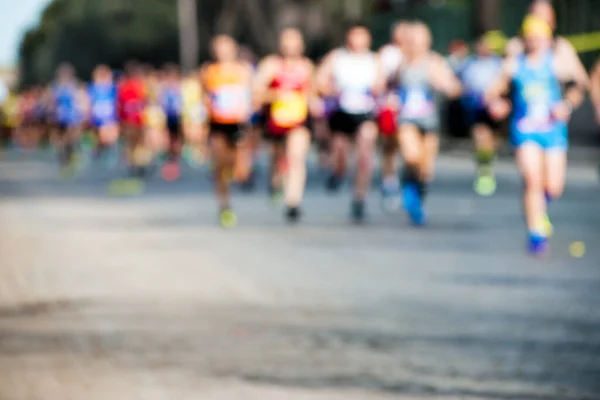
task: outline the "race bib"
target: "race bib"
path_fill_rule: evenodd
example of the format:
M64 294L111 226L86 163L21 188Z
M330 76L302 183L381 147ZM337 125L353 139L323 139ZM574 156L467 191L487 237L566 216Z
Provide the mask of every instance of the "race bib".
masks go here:
M421 89L409 89L405 94L403 101L403 107L402 112L404 116L414 118L420 118L428 116L432 112L434 108L433 102L430 99L425 91Z
M274 102L271 108L271 118L276 125L283 128L291 128L300 125L307 119L308 113L306 98L302 95L298 93L289 93Z
M350 90L343 92L340 96L339 101L340 109L345 112L349 114L365 114L373 111L375 104L373 97L363 90Z
M547 92L545 89L535 86L528 88L526 99L526 114L518 123L518 128L523 132L533 132L537 133L551 130L552 126L552 106Z
M97 118L112 118L115 113L115 108L112 103L108 101L100 102L95 103L92 107L92 111L93 115Z
M249 115L251 102L249 90L243 87L235 86L223 86L213 93L212 106L212 113L214 117L222 119L233 119L241 121L247 116Z

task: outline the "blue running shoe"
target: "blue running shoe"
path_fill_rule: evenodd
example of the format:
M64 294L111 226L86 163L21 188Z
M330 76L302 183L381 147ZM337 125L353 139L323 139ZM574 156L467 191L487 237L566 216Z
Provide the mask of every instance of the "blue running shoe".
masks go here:
M529 235L528 244L528 249L531 254L537 256L542 256L546 254L548 250L548 241L546 237L541 235L533 233Z
M404 207L405 211L407 212L412 223L417 226L423 226L426 222L426 218L422 206L422 204L417 185L412 183L408 183L403 186L402 190Z

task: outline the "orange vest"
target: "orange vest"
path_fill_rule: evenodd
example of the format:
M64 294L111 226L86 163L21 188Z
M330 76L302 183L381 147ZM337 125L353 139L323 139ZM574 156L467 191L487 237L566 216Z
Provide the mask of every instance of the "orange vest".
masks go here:
M234 124L246 122L251 114L251 87L249 82L247 82L247 72L246 67L242 64L235 64L227 66L216 63L207 67L204 77L205 86L210 98L208 109L211 121L216 123L227 124Z

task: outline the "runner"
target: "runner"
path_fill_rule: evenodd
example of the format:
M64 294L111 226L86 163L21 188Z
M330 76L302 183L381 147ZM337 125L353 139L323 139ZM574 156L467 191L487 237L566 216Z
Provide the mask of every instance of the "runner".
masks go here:
M396 119L395 111L382 103L378 117L379 130L381 135L382 147L382 180L381 184L382 204L384 210L389 212L394 211L399 207L399 200L398 195L400 188L397 171L398 140L395 136L397 132ZM410 24L406 22L398 22L393 26L392 33L392 42L382 47L379 52L380 64L386 81L390 79L394 73L399 69L403 60L403 50L409 37L410 31Z
M299 30L291 28L284 30L280 36L280 54L266 57L258 69L255 85L255 97L262 105L269 106L266 136L272 143L271 176L271 184L276 192L283 188L286 210L286 217L289 222L296 222L301 217L299 208L303 195L306 182L306 160L310 145L310 133L308 129L309 103L316 100L312 85L314 69L312 62L304 56L304 40Z
M522 30L526 52L504 62L501 78L490 89L487 96L493 114L505 114L507 106L500 98L512 88L512 97L511 138L516 150L517 165L522 175L524 182L523 204L528 232L528 248L534 254L543 254L547 248L547 240L551 230L546 211L548 203L562 194L565 182L567 159L567 124L574 108L580 104L586 87L578 83L571 84L562 96L560 82L576 81L578 75L577 64L570 59L561 59L552 46L552 31L549 24L538 17L530 15L525 19Z
M121 129L126 141L126 156L130 171L135 177L142 177L146 174L147 160L143 156L146 152L144 140L143 118L143 114L146 103L147 95L143 71L142 67L136 63L129 63L126 67L126 74L118 88L118 103L120 119L122 125Z
M338 108L330 118L330 127L333 135L332 146L333 171L328 183L329 188L337 189L346 173L351 142L355 145L358 160L351 212L352 219L358 223L365 219L365 200L370 188L377 133L377 126L374 119L376 89L383 87L383 78L380 73L376 54L370 50L371 44L371 36L367 28L359 23L351 26L346 35L346 46L332 51L325 58L319 69L317 78L320 91L323 96L335 96L338 101Z
M202 101L202 89L197 71L191 71L182 81L182 88L181 86L183 105L183 131L186 144L184 151L184 156L187 162L192 166L196 166L204 160L207 156L206 141L207 143L206 110Z
M167 125L166 116L161 103L161 90L164 73L151 68L147 72L145 77L146 99L143 115L144 145L146 151L145 157L148 164L152 160L156 160L156 156L160 154L165 154L164 159L159 161L167 162L166 152L168 148L168 136L166 132Z
M398 135L401 154L404 162L404 169L402 175L402 190L404 207L414 225L423 225L426 221L423 205L426 197L428 184L433 178L439 146L439 134L440 124L439 106L435 93L439 92L451 98L460 96L462 88L447 61L440 55L431 51L431 34L429 29L424 23L414 23L411 28L411 33L405 49L405 61L397 72L392 84L397 91L397 96L393 96L400 112L398 119Z
M19 100L17 95L7 87L0 103L0 148L10 147L14 138L15 131L18 127L19 123ZM1 81L0 86L2 86Z
M169 180L175 180L179 178L180 174L180 160L183 143L183 133L182 118L183 104L180 74L178 67L172 65L168 65L164 68L165 74L160 93L161 105L166 117L166 123L169 140L167 156L167 163L163 169L163 175Z
M238 46L235 40L229 36L223 35L213 38L212 45L215 62L211 63L203 68L201 74L209 117L210 125L210 143L212 152L216 192L220 208L219 217L222 227L234 227L237 222L237 217L231 207L230 200L230 184L234 177L239 180L246 180L248 175L247 166L243 164L247 157L245 149L240 141L245 125L248 121L251 113L252 69L251 65L240 60L238 54Z
M459 74L466 92L461 97L462 108L465 114L465 118L474 141L477 166L477 177L474 183L474 189L479 195L490 196L495 192L497 185L493 170L493 162L497 151L496 135L500 124L491 117L485 103L485 94L501 70L502 60L492 52L485 34L476 42L476 55L468 58Z
M118 161L118 153L114 152L114 147L119 137L119 131L117 109L117 90L113 78L113 74L109 67L105 65L101 65L96 67L93 73L93 82L89 85L90 111L90 122L97 135L98 143L97 149L98 155L105 154L107 162L115 165Z
M53 118L58 135L57 140L60 167L65 174L72 175L78 158L75 154L77 144L81 134L82 129L83 115L79 107L79 86L76 80L74 70L69 64L64 64L57 70L57 81L53 88Z

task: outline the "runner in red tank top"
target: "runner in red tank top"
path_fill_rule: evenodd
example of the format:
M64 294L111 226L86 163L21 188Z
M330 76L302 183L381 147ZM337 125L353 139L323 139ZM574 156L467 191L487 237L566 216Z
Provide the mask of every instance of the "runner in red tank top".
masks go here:
M141 158L135 156L143 153L144 147L143 113L146 101L146 88L142 68L138 65L133 63L128 65L125 78L120 84L118 88L118 103L119 115L122 126L122 132L126 140L127 154L127 159L134 175L143 175L145 171Z
M310 144L310 133L308 129L309 105L316 112L319 105L313 89L313 81L314 67L311 61L304 56L304 41L301 33L296 29L287 29L280 35L280 55L267 56L259 66L255 89L255 96L262 105L269 105L266 136L272 143L271 191L273 195L283 188L286 207L286 218L291 222L296 222L300 216L300 205L303 196L306 178L306 159Z

